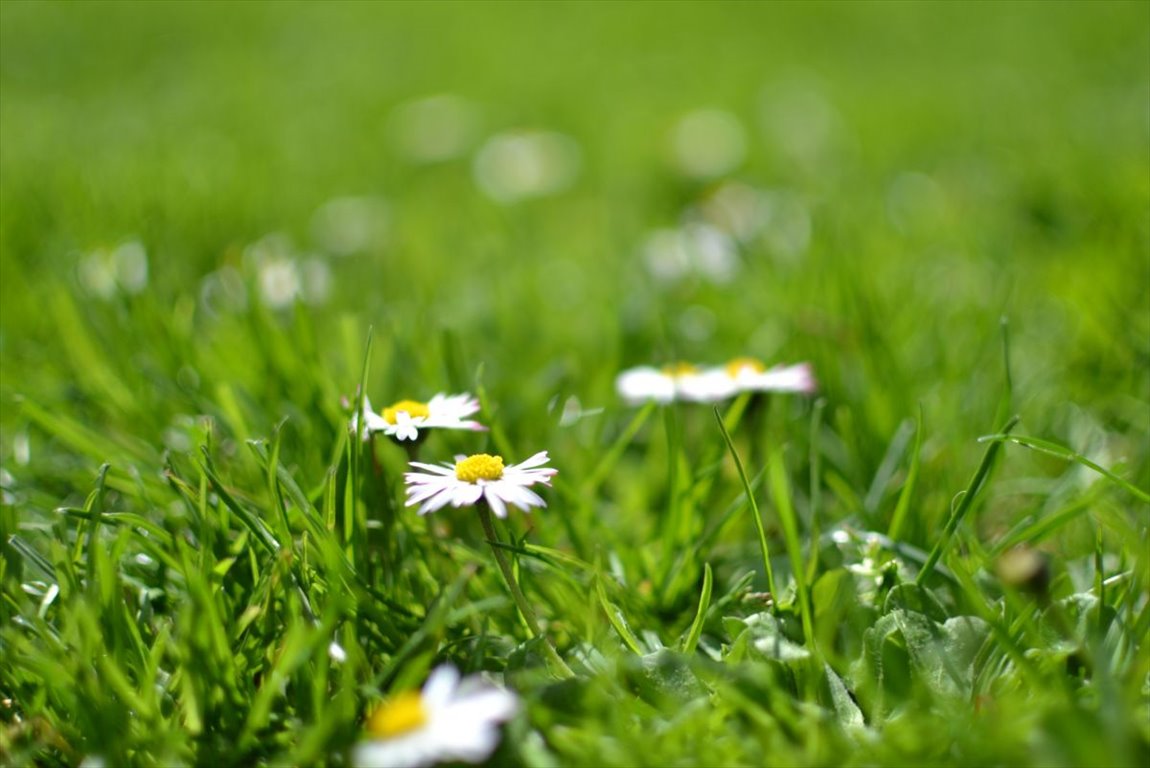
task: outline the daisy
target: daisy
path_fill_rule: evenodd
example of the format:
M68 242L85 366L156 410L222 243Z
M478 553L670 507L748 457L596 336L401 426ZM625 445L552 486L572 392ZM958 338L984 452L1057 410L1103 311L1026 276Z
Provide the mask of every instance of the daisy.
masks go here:
M368 398L364 398L362 415L364 423L364 439L376 432L381 432L397 441L414 441L418 439L420 430L436 428L443 429L461 429L484 432L487 428L478 422L465 418L479 411L480 407L479 401L467 393L455 395L437 394L426 403L412 400L401 400L383 409L378 413L374 412ZM351 429L358 432L358 417L352 417Z
M483 454L456 457L456 462L439 465L411 462L411 466L426 471L406 473L407 495L406 506L421 505L418 511L421 515L436 511L450 503L453 507L469 506L484 500L497 517L506 518L508 503L527 512L532 507L546 507L544 500L528 488L536 483L548 485L558 470L544 466L549 460L547 451L541 451L520 463L505 466L502 457Z
M718 402L732 397L742 392L789 392L810 393L816 390L816 383L809 363L775 367L768 369L760 362L752 358L738 358L725 365L703 369L683 363L661 369L642 367L630 369L620 374L615 382L617 390L624 401L631 405L651 400L664 404L677 400L695 402Z
M753 358L743 357L734 359L721 368L713 369L707 374L724 378L732 384L737 391L768 392L784 392L810 394L817 390L817 384L810 364L805 362L786 366L779 364L768 369L759 361Z
M626 403L633 405L651 400L665 405L675 400L706 401L710 399L706 379L702 379L702 371L696 366L685 363L678 363L660 368L641 366L624 371L616 378L616 390Z
M547 451L540 451L521 463L504 466L503 457L484 453L467 456L457 456L455 462L435 465L411 461L411 466L425 471L406 473L407 497L406 506L420 505L418 513L422 515L439 510L450 503L454 507L475 505L479 518L505 581L533 637L543 639L542 648L555 672L564 677L572 677L573 673L541 630L539 620L518 584L512 567L500 541L491 515L506 519L508 503L526 512L533 507L546 507L546 502L528 487L539 482L548 486L558 470L545 466L549 460Z
M499 724L511 718L518 709L518 699L514 694L474 676L462 679L454 667L443 665L432 671L420 692L410 691L398 694L374 709L365 725L370 738L355 747L352 753L352 764L364 768L415 768L448 761L478 763L488 759L500 740Z

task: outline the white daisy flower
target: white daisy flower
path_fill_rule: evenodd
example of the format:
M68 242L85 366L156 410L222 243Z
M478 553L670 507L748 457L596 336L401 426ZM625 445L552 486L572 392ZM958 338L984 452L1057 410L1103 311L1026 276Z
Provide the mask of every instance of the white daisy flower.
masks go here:
M445 665L432 670L421 692L409 691L396 695L376 708L367 719L366 728L370 738L355 747L351 756L353 765L363 768L416 768L450 761L481 763L493 753L500 739L499 724L511 718L518 709L518 699L513 693L474 676L461 680L456 668Z
M738 391L770 392L785 392L810 394L816 391L817 385L811 365L807 362L790 365L777 365L768 369L759 360L744 357L734 359L722 367L713 371L732 381Z
M677 400L695 402L719 402L746 391L759 392L789 392L812 393L817 387L810 365L806 363L768 368L753 358L738 358L723 366L702 369L683 363L661 369L650 367L638 367L623 372L617 377L616 388L621 397L630 405L652 400L664 404Z
M616 380L616 390L627 404L633 405L651 400L664 404L677 400L704 402L721 399L727 395L716 397L712 395L713 384L698 367L683 362L661 368L642 366L626 370L619 374Z
M480 407L479 401L467 393L455 395L437 394L426 403L412 400L401 400L377 413L373 410L369 399L364 398L362 415L364 422L364 439L378 431L398 441L418 440L420 429L461 429L484 432L487 428L478 422L465 418L479 411ZM353 416L350 427L358 433L358 418Z
M495 515L501 518L507 517L507 504L529 512L531 507L546 507L544 500L527 487L538 483L549 485L557 470L544 466L549 460L547 452L542 450L521 463L504 466L502 457L483 454L456 457L456 462L439 465L411 462L411 466L427 471L406 473L407 495L406 506L421 505L418 511L421 515L436 511L450 503L453 507L469 506L485 500Z

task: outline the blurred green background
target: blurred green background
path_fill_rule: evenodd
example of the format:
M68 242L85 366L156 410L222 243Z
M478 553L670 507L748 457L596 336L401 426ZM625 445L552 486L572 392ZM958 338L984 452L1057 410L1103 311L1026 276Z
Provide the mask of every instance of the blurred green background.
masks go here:
M336 397L354 389L367 326L376 329L373 383L385 391L470 387L479 364L512 429L526 429L556 396L575 395L586 408L613 402L612 379L621 366L678 359L712 362L747 353L772 361L813 360L834 417L867 463L877 464L897 425L922 408L943 449L995 428L1004 388L1001 318L1009 320L1016 403L1034 432L1081 446L1092 429L1140 436L1149 419L1150 6L1143 3L972 4L516 3L7 3L0 6L0 245L3 271L0 332L6 463L24 426L12 396L20 394L155 445L180 414L226 411L224 383L253 435L266 434L283 414L316 408L338 424ZM1144 449L1121 440L1106 450L1131 463L1135 482L1150 482ZM516 135L535 144L490 146Z

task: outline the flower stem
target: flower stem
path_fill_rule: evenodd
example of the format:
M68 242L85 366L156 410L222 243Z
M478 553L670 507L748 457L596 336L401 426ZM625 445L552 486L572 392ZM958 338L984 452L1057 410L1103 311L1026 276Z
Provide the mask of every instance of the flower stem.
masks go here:
M574 673L563 660L549 640L540 630L537 616L516 581L509 561L506 554L500 545L500 540L495 529L492 514L487 504L481 502L477 506L481 523L490 544L503 576L508 585L514 601L522 614L533 637L542 638L545 654L555 669L564 677L574 677Z

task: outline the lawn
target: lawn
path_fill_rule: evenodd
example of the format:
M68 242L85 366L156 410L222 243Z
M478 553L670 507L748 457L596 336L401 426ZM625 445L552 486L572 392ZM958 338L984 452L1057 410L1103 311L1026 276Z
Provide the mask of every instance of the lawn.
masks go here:
M5 1L0 16L0 764L53 766L296 765L483 763L512 766L1144 765L1150 762L1150 11L1148 3L53 3ZM464 396L435 429L439 394ZM455 700L441 702L453 668L465 677ZM417 483L444 484L428 509Z

